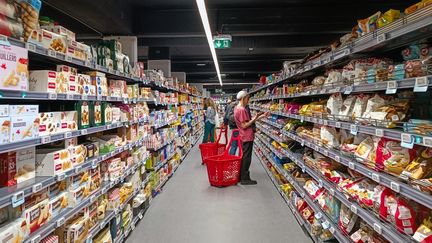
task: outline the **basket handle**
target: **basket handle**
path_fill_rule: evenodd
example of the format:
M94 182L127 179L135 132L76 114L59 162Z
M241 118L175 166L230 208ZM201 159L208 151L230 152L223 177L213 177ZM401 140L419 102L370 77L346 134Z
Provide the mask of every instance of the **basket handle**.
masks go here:
M242 157L243 155L242 146L240 137L240 133L239 129L233 129L232 131L232 135L229 143L224 153L226 155L228 155L231 148L232 143L233 141L237 141L238 146L239 150L239 155L237 156ZM237 132L237 136L233 135Z
M216 144L219 144L219 142L222 136L222 133L224 133L225 137L225 141L228 141L227 132L227 127L223 125L220 129L220 131L217 139Z

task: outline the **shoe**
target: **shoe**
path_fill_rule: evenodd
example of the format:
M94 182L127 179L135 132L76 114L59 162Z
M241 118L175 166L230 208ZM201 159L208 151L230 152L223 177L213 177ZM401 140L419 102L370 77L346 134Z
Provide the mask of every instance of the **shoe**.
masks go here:
M245 185L256 185L257 183L257 181L249 179L250 180L242 180L241 179L240 184Z

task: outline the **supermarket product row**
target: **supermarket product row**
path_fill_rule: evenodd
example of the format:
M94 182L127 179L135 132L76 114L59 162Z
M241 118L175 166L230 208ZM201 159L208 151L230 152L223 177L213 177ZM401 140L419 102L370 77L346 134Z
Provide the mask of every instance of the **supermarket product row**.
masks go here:
M295 205L300 205L290 193L294 187L303 199L305 197L300 191L305 190L321 206L333 225L329 228L327 223L323 224L324 229L342 232L335 236L338 241L350 242L346 239L341 239L341 234L355 242L360 242L358 236L362 235L364 243L366 238L370 240L380 238L380 241L396 242L421 241L429 238L430 204L423 205L413 200L409 200L411 195L401 193L401 188L409 188L401 181L393 180L387 185L387 176L353 159L348 163L341 162L342 154L335 155L324 152L329 148L323 143L317 143L319 139L309 137L299 132L308 125L294 120L264 120L257 125L258 131L256 142L261 151L265 147L268 159L279 174L277 178L285 185L280 189L288 190L286 194ZM315 219L307 211L307 215L302 218L309 221L313 227ZM422 161L428 150L420 152L415 163ZM417 166L417 175L422 170ZM298 208L301 215L306 212ZM312 208L315 214L320 212ZM391 150L390 157L395 150ZM431 196L425 194L426 199ZM284 125L282 131L280 125ZM280 124L274 127L273 124ZM322 216L318 214L318 219Z

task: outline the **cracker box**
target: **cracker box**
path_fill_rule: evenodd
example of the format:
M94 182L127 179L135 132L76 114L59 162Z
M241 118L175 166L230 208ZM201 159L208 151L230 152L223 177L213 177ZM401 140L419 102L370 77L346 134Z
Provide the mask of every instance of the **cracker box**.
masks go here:
M75 94L79 93L77 78L75 75L71 74L69 76L68 88L69 94Z
M27 229L25 226L25 222L22 221L24 220L20 218L10 223L3 225L4 226L0 228L0 242L11 243L19 242L23 242L25 238L28 234Z
M28 61L28 54L27 49L12 45L10 46L0 45L0 65L1 69L0 76L0 89L8 90L12 90L27 91L29 88Z
M100 169L99 165L97 168L93 169L90 170L90 192L93 192L99 189L100 189L102 181L100 170Z
M24 115L20 116L11 116L10 138L10 142L17 142L29 139L33 139L39 137L39 119L38 115Z
M0 184L3 186L13 186L26 181L35 177L35 147L28 148L4 153L0 154Z
M69 89L68 85L69 83L69 77L71 74L67 72L57 72L57 76L56 81L57 87L56 92L59 93L68 93Z
M75 40L75 33L60 25L47 25L45 26L41 26L41 28L47 30L56 34L58 34L71 39L74 40Z
M52 112L47 112L43 113L39 113L39 136L45 136L56 133L57 129L57 124L54 119L54 113Z
M32 43L39 46L42 46L43 48L55 51L62 53L66 53L66 49L67 45L66 41L66 37L52 32L47 30L41 29L43 30L32 30L32 31L29 38L26 42Z
M62 181L57 182L52 185L48 188L48 192L49 198L53 198L58 196L63 193L68 192L67 187L67 182L66 180L62 180Z
M87 182L82 185L78 187L75 189L70 189L69 192L69 207L75 207L83 201L89 194L89 182Z
M111 103L107 102L103 102L102 105L102 112L103 110L102 117L102 121L104 125L110 124L114 121L112 121L113 117L113 108Z
M78 128L80 129L84 129L90 127L90 121L91 123L90 116L90 102L88 101L80 101L75 104L76 111L78 112Z
M60 124L58 126L58 132L63 132L74 131L78 129L77 121L78 119L78 115L76 111L67 111L63 112L56 112L56 120L60 120Z
M24 210L23 213L24 218L26 222L29 234L31 234L47 223L51 218L51 211L49 199L46 199L29 208Z
M36 151L36 174L39 176L53 176L64 173L72 168L72 163L70 157L69 150L67 149L57 150L59 149L40 149Z
M30 78L29 83L30 87L30 91L48 92L52 93L56 93L57 91L57 72L48 70L40 70L38 71L31 71L30 74Z
M66 210L68 206L68 194L67 192L63 192L58 195L57 196L50 199L50 205L52 213L52 217L55 217Z
M39 106L37 105L9 105L9 112L10 116L34 116L39 114Z
M64 72L74 75L78 75L77 69L66 65L57 65L57 72Z
M80 145L70 146L68 147L70 154L73 166L77 166L81 164L86 160L87 152L86 146L82 144L78 144Z
M102 102L100 101L94 101L90 103L91 115L91 125L94 127L102 125L103 119L102 120L103 115L102 106Z
M76 41L74 40L68 39L67 42L68 45L67 50L67 55L68 55L74 58L84 61L88 60L89 56L91 56L91 53L90 46L87 45Z
M0 144L5 144L10 142L10 129L11 121L9 117L0 117Z
M0 105L0 117L8 117L10 115L9 112L9 105Z
M70 191L72 191L84 185L90 185L88 184L90 181L90 171L85 171L73 176L72 176L68 178L68 186Z

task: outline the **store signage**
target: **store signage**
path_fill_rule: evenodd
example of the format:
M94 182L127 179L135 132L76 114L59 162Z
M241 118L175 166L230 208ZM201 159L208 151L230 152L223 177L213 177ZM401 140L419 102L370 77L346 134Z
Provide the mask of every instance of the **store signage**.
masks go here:
M214 47L217 49L224 49L231 48L232 44L232 36L230 35L218 35L213 37Z

